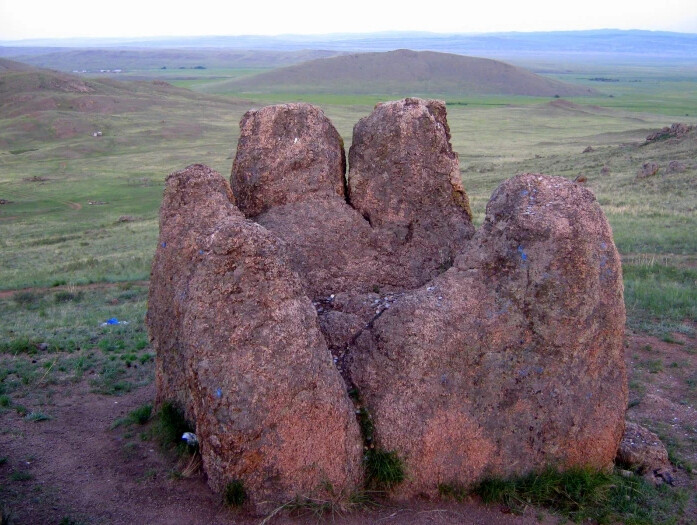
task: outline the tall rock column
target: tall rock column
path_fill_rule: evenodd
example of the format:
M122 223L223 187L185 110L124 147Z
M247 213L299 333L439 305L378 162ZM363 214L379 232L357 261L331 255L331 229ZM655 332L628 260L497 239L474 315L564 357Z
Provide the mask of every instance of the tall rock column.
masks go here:
M219 174L200 164L169 176L161 213L161 235L153 271L148 317L148 324L158 356L158 400L175 399L195 424L209 486L221 492L230 481L242 481L253 506L260 512L299 497L345 497L362 483L362 444L353 408L319 329L316 313L288 259L284 244L262 226L247 220L230 201L230 187ZM176 345L170 343L170 335L176 335Z

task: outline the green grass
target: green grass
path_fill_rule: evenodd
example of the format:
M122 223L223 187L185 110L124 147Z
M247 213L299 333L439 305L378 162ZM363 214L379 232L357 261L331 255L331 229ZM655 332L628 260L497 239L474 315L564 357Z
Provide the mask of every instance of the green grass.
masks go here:
M195 432L194 428L185 418L182 411L172 403L168 402L164 402L159 410L156 423L153 429L153 433L158 442L165 448L170 448L174 447L180 454L195 453L197 448L187 445L182 439L182 435L186 432Z
M223 501L225 505L232 507L241 507L247 499L247 495L244 484L241 480L234 480L226 484L223 494Z
M51 420L52 418L51 416L38 411L36 412L30 412L23 418L28 421L38 422Z
M16 471L18 472L13 472L10 476L11 481L16 481L20 482L32 480L34 476L30 473L23 471Z
M406 476L404 463L395 451L385 451L377 449L369 449L366 454L364 463L366 475L366 485L368 489L382 491L388 491L403 482Z
M640 265L624 264L623 271L625 290L625 302L627 306L630 323L634 328L665 335L666 330L681 324L684 320L697 321L697 270L657 264L644 264Z
M110 428L113 429L123 425L135 425L133 424L143 425L150 421L153 409L152 404L147 403L137 408L130 412L126 417L117 419L111 424Z
M502 503L515 510L521 510L528 505L547 508L573 521L595 520L600 523L622 523L638 525L646 525L675 523L682 514L686 503L686 495L683 491L665 486L655 487L635 476L629 478L616 474L576 468L565 471L550 469L519 478L507 479L492 478L482 482L475 487L474 492L486 503Z
M111 99L98 99L97 104L114 104L104 112L78 111L79 95L51 91L39 95L53 98L61 108L11 117L0 114L0 197L11 202L0 207L0 288L11 289L32 286L49 286L55 281L77 284L93 282L124 281L147 278L157 236L157 214L165 176L194 162L204 162L224 173L230 170L228 157L238 133L237 123L249 104L167 87L135 84L118 87L110 80L96 85L97 92ZM118 222L122 215L137 217L134 222ZM19 155L10 155L19 147L32 150ZM91 131L103 131L103 137L94 138Z
M67 385L77 383L87 376L94 391L112 395L122 394L151 381L153 356L144 324L147 288L138 285L122 284L103 289L88 289L77 292L57 289L44 292L15 294L10 298L0 298L0 393L5 396L24 396L54 384ZM129 324L110 326L100 326L113 316ZM67 293L81 300L64 300Z

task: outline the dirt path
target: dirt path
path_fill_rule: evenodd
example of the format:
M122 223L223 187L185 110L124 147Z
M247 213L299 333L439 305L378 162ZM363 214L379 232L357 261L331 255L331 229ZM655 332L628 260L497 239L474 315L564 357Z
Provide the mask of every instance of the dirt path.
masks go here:
M86 379L77 384L49 385L19 400L29 410L46 414L51 419L34 422L8 408L0 411L0 509L9 514L14 525L71 523L128 525L135 524L249 525L261 523L262 518L229 509L221 504L220 497L210 492L201 473L185 480L171 474L180 469L175 458L163 452L145 434L148 428L139 426L110 428L113 422L153 399L155 390L152 384L121 396L110 396L92 393ZM632 389L628 418L661 429L676 451L685 461L697 463L697 452L692 445L697 439L697 412L694 406L694 372L697 368L697 340L676 333L674 343L637 333L628 337L627 353ZM281 512L268 522L274 524L305 524L327 522L343 525L383 524L390 525L502 524L523 525L538 523L558 523L555 518L544 514L538 522L539 510L530 508L521 516L512 515L499 506L486 507L473 500L465 503L417 501L406 504L387 504L347 515L324 516L321 520L309 513L295 517ZM676 485L695 493L695 480L682 469L675 468ZM697 511L690 503L683 523L695 523Z
M51 291L59 291L63 290L74 291L84 290L105 289L126 285L141 286L148 286L150 282L146 280L144 281L105 282L101 283L80 284L74 285L64 285L52 287L31 287L16 289L0 290L0 299L10 298L16 293L20 292L43 293Z
M0 450L7 459L0 467L0 479L5 488L0 494L14 524L56 524L67 518L77 523L126 525L137 524L257 524L263 519L223 507L218 496L210 492L202 475L187 479L176 479L170 476L176 462L150 441L141 439L142 427L109 429L112 422L154 398L154 386L150 385L124 396L117 397L92 394L85 383L67 395L61 395L60 388L54 391L52 405L36 407L51 417L48 421L32 422L10 410L0 414ZM473 502L458 504L446 502L417 502L402 506L388 505L344 516L329 516L324 520L341 525L378 524L528 524L539 523L532 509L521 517L505 513L498 507L488 508ZM281 524L318 523L317 518L309 514L295 517L280 513L268 523Z

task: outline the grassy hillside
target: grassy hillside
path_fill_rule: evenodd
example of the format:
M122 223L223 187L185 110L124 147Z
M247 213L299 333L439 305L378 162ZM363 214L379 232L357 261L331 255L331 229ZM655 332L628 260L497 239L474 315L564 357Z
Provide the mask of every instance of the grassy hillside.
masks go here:
M541 77L523 69L502 62L486 59L426 51L398 50L384 53L361 53L316 60L218 84L215 88L219 91L247 92L348 93L364 94L379 93L400 95L415 94L497 94L551 97L555 96L578 96L595 92L592 88L581 88L558 81Z
M23 71L29 71L33 69L32 67L23 63L11 60L0 58L0 73L14 72Z
M42 70L0 72L0 203L0 288L13 288L36 284L117 280L147 277L157 235L157 215L164 177L171 172L196 162L205 162L224 173L230 170L230 156L237 138L238 121L250 103L200 94L161 83L123 83L112 80L86 80L70 75Z
M162 82L117 82L113 80L88 79L42 70L6 70L0 76L0 197L5 203L0 206L0 288L14 288L32 285L146 278L157 233L157 212L164 178L168 173L195 162L204 162L226 175L230 170L241 116L249 107L298 98L321 104L349 147L353 125L379 101L395 98L384 94L366 95L266 93L250 101L212 96L177 88ZM583 174L604 205L612 223L620 250L634 262L647 254L661 254L664 262L693 260L697 255L697 248L691 234L697 223L691 203L697 201L697 195L690 182L695 174L692 137L677 144L640 145L648 133L679 119L695 123L692 117L663 116L661 112L697 112L681 77L670 89L665 82L624 82L608 84L618 95L610 99L606 93L569 100L513 96L450 96L447 104L454 148L460 154L463 177L478 222L482 219L486 202L497 183L519 171L536 171L573 177ZM648 180L634 180L641 163L652 160L663 166L659 176ZM686 164L686 171L667 175L665 168L672 159ZM92 137L94 131L102 131L102 137ZM590 144L594 152L581 153ZM607 165L609 176L599 173Z

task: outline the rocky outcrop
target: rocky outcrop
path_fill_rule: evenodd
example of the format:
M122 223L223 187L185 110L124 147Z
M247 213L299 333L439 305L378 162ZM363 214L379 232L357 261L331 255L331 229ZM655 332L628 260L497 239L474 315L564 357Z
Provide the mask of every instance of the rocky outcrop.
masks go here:
M199 165L169 177L161 214L161 237L153 268L148 323L157 352L158 400L175 400L195 423L210 484L218 491L230 480L243 480L254 502L279 501L312 493L324 480L344 495L360 483L361 446L356 415L362 420L364 445L395 454L405 466L405 481L395 489L395 496L436 495L439 483L468 486L488 475L519 475L550 465L607 467L613 460L623 432L627 390L622 348L624 313L620 262L607 221L590 191L566 179L526 173L503 183L492 196L483 225L475 234L456 156L450 145L444 103L407 99L379 105L355 126L347 185L342 141L321 110L304 104L273 106L246 114L231 179L233 196L218 175ZM351 390L357 405L350 404L346 391Z
M619 447L617 455L617 459L620 464L636 470L641 474L651 474L655 471L665 469L670 467L670 463L667 450L657 435L639 424L631 422L627 422L624 434Z
M674 123L669 127L665 127L657 131L650 134L646 137L646 143L655 142L675 138L680 138L686 135L695 128L694 126L682 123Z
M445 106L442 102L408 98L401 101L379 104L369 116L360 120L355 126L350 154L350 170L348 179L350 203L364 217L383 240L382 245L392 258L392 264L403 270L392 284L395 289L415 288L449 267L463 244L474 233L468 199L461 181L458 157L452 150Z
M204 254L200 246L201 240L209 236L218 222L232 214L242 221L244 216L229 203L233 199L229 184L217 174L204 165L194 165L181 172L175 173L168 177L160 210L159 239L152 266L146 322L153 343L157 351L156 362L157 404L167 401L174 402L190 422L195 420L191 396L186 387L185 364L189 348L184 339L182 321L190 297L189 290L192 277Z
M642 164L641 168L637 172L637 178L641 179L642 178L647 178L656 175L661 167L657 163L652 161L649 161Z
M627 391L622 354L624 318L620 264L608 224L590 191L563 178L524 174L503 183L489 201L485 223L456 259L454 267L419 289L407 293L359 336L352 354L351 374L374 418L376 442L384 449L399 451L411 475L402 490L404 495L435 494L438 483L467 485L489 474L505 476L531 471L545 464L607 466L612 463L622 433Z
M195 424L209 486L221 492L230 481L242 481L254 507L260 511L299 496L327 496L327 486L337 493L353 491L360 484L362 445L353 410L342 381L331 360L317 322L316 313L299 280L290 267L283 243L261 226L246 219L230 201L230 187L220 175L203 166L193 166L169 176L161 211L161 235L153 269L147 321L157 353L158 398L176 400Z
M342 141L331 123L318 108L305 104L285 104L248 112L241 121L241 135L230 182L242 212L287 242L295 270L304 278L307 290L313 298L320 299L337 292L367 293L374 290L393 291L419 286L451 265L459 246L473 235L468 200L460 181L457 155L452 152L443 102L408 99L400 102L381 104L355 127L347 194L344 187L345 160Z
M675 160L671 160L668 165L667 172L668 173L680 173L686 171L687 167L684 163Z
M247 217L254 218L270 208L311 198L318 198L344 195L344 175L346 166L343 142L335 128L319 108L306 104L284 104L247 112L240 123L240 137L231 177L231 185L239 208Z

